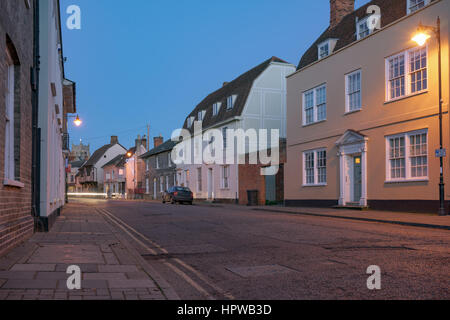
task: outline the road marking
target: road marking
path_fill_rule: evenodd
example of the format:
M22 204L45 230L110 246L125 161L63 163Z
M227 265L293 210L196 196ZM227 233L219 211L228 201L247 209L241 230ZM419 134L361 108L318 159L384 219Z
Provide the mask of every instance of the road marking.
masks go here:
M98 209L98 211L107 217L116 225L129 235L130 237L140 244L143 248L147 250L153 255L157 255L157 252L150 248L148 246L138 239L127 230L121 225L116 221L109 216L106 212L104 212L100 209Z
M210 294L193 280L185 273L170 263L168 262L163 263L175 272L196 289L207 297L208 300L216 300Z
M119 218L117 217L107 210L102 208L98 208L99 211L105 215L135 240L142 246L146 249L150 251L152 255L157 255L157 252L149 247L141 241L134 236L134 235L130 233L133 232L141 237L141 238L160 250L164 254L169 254L168 251L145 236ZM193 273L204 282L220 294L227 298L231 300L235 299L232 295L226 292L214 284L209 281L206 277L183 261L177 258L171 259L176 262ZM174 271L197 290L208 297L208 299L215 299L208 292L184 272L169 262L165 261L164 264L166 265ZM132 232L130 232L125 228L127 228Z
M177 258L176 258L171 259L175 261L178 263L183 266L187 269L194 273L198 277L218 292L227 298L231 300L235 300L235 297L229 293L226 292L214 284L209 281L205 276L181 260Z
M104 212L126 227L133 232L138 235L143 239L148 242L155 247L161 251L161 253L166 254L168 254L168 251L163 248L156 243L149 239L141 233L139 232L135 229L130 226L122 220L114 215L110 212L105 209L102 209Z

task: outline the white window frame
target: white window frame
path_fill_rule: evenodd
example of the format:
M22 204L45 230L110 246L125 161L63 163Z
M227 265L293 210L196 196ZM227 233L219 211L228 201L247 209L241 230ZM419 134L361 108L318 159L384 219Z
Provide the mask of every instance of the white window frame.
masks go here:
M303 186L305 187L316 186L327 186L328 176L328 153L326 148L321 148L319 149L307 150L303 152L303 165L302 163L303 171L302 169L303 175ZM313 162L314 164L314 183L308 183L307 181L306 166L306 160L307 154L311 154L311 152L314 156ZM319 159L318 155L321 151L326 153L325 161L326 159L326 164L325 169L326 173L325 175L326 177L325 182L320 182L319 184L319 176L318 159Z
M368 24L370 15L360 20L357 20L356 23L356 32L357 40L360 40L368 36L372 33L372 31ZM362 31L361 29L361 25L363 25L364 23L367 27L368 34L364 36L361 36Z
M428 129L423 129L419 130L413 131L392 135L385 137L386 143L386 183L412 182L423 181L429 181L430 161L430 147L429 134ZM426 133L427 139L427 154L422 156L427 158L427 175L420 177L412 177L411 170L411 159L415 156L411 156L411 152L410 137L416 135L422 135ZM405 140L405 178L391 178L390 143L390 139L401 138L402 136Z
M428 46L417 46L410 49L404 51L400 53L386 58L385 61L385 101L390 102L406 98L412 96L428 92L430 84L429 79L429 53ZM412 92L411 87L411 68L410 61L411 53L420 49L425 49L426 53L426 66L427 80L427 88L419 91ZM405 64L404 68L405 88L405 94L391 99L390 68L390 61L398 57L402 57L403 56Z
M325 88L326 92L325 103L325 110L327 115L327 84L325 83L309 90L303 92L302 106L303 112L302 110L303 116L303 126L306 126L325 121L327 120L327 116L323 119L318 120L318 109L319 105L317 105L317 93L320 89ZM305 96L310 93L313 93L313 118L312 122L307 122L306 115L306 101Z
M204 119L204 118L206 111L202 110L204 111L199 111L198 114L198 121L203 121Z
M328 39L319 44L318 45L318 60L324 59L325 58L331 55L333 52L337 42L337 39L336 39L330 38L332 39ZM321 53L321 49L328 45L328 52L327 54L322 56Z
M193 123L195 119L195 117L192 117L192 116L188 118L187 121L187 127L192 127Z
M150 189L149 178L146 178L146 194L149 194L150 193Z
M228 97L227 98L227 110L230 110L234 108L235 100L235 96L233 95Z
M155 159L156 161L156 169L160 169L159 158L159 157L157 154L155 158L157 159Z
M323 42L318 45L318 59L320 60L324 58L325 58L330 55L331 51L330 47L330 41L328 40L324 42ZM327 53L322 55L322 52L326 50L322 50L327 46L328 47L326 52Z
M221 189L224 190L229 190L230 188L230 166L228 165L224 165L226 166L221 166Z
M10 55L8 50L6 50L6 76L7 76L5 105L5 139L4 162L4 180L5 178L4 184L10 184L16 180L15 173L14 146L15 141L14 116L14 107L15 101L14 97L15 77L14 71L15 67L12 57Z
M213 106L213 116L217 116L219 114L221 106L221 103L214 103Z
M168 156L168 167L171 167L172 165L171 151L170 153L169 151Z
M357 70L350 73L346 74L345 79L345 83L346 89L345 87L346 99L346 108L345 113L350 113L362 110L362 73L361 68ZM350 107L350 95L357 93L358 91L360 95L360 103L359 108L358 108L351 110ZM352 92L350 92L350 78L353 76L357 75L358 74L360 75L359 86L359 90L356 90Z
M169 183L170 185L169 180L169 176L167 176L165 177L166 183L166 191L169 190Z
M416 11L421 9L426 6L430 3L430 0L423 0L424 3L422 7L416 7L418 6L416 3L415 8L416 9L412 9L412 5L411 0L407 0L407 14L410 14L416 12Z

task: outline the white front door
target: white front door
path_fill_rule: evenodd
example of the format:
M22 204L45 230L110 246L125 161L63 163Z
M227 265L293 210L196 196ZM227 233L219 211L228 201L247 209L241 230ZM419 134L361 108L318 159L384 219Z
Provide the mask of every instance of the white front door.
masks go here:
M339 205L345 206L350 203L356 203L361 206L367 207L367 148L368 138L353 130L349 130L340 138L336 144L339 148L340 166L340 192Z

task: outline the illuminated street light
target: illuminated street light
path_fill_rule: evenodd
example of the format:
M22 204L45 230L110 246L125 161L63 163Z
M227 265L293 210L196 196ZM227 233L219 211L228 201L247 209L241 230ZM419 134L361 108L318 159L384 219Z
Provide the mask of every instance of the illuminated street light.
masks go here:
M436 27L430 26L424 26L420 24L415 34L411 39L415 42L420 46L426 45L427 40L431 38L430 33L434 33L436 37L438 44L438 64L439 86L439 123L440 145L440 149L438 153L440 160L440 172L439 195L439 215L443 216L447 215L447 210L445 209L444 170L444 157L446 153L443 147L443 111L442 104L443 106L442 91L442 77L441 54L441 40L440 23L440 19L438 16Z
M76 118L74 121L75 126L79 127L80 125L81 127L82 122L79 117L78 114Z
M428 34L424 32L418 31L418 33L416 33L412 39L415 42L420 46L424 46L424 45L431 36Z

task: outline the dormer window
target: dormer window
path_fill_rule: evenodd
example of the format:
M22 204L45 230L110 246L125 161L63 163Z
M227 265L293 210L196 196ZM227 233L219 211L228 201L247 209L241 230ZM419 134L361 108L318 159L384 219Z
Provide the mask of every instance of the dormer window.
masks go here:
M319 60L324 58L330 55L333 51L337 41L337 39L329 39L325 41L318 45L318 58Z
M235 97L237 96L229 96L227 99L227 110L233 109L235 101Z
M430 0L407 0L407 10L408 14L412 13L422 8L428 4L429 4Z
M320 59L324 58L330 54L329 49L329 42L326 42L319 46L319 59Z
M199 111L201 112L198 112L198 121L203 121L204 119L205 113L207 112L203 111Z
M357 40L359 40L366 37L367 36L371 33L371 31L368 24L368 17L365 18L360 20L356 22L356 28Z
M213 116L217 116L219 113L221 105L221 103L214 103L213 106Z
M192 127L193 123L193 122L195 118L191 116L191 118L190 116L187 120L187 127Z

